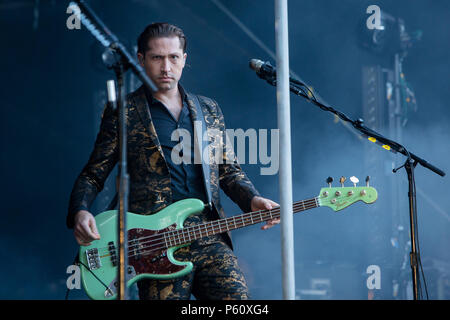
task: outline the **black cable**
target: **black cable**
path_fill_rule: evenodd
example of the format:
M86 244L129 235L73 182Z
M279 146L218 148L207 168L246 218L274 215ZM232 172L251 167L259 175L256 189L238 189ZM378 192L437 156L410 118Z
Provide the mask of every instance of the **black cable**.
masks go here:
M416 189L415 180L415 176L413 176L413 181L414 201L414 211L416 227L415 226L416 235L417 243L416 241L417 247L417 262L420 269L420 271L422 275L424 286L427 298L428 301L428 298L429 300L427 287L422 264L421 260L420 249L419 232L418 227L417 208ZM423 297L422 292L422 284L420 281L420 290L421 297ZM419 275L419 280L420 278L420 273Z
M418 225L417 212L416 189L414 169L417 163L417 162L411 163L412 159L410 153L405 149L408 156L407 162L408 161L411 168L411 182L413 189L413 195L411 195L413 198L413 205L412 203L413 208L414 230L414 234L416 246L416 257L412 257L415 259L415 263L417 264L416 268L419 267L421 272L424 283L425 290L428 301L429 299L428 292L425 278L421 261L420 252ZM419 299L422 299L423 296L421 283L420 278L420 273L417 277L417 290L419 295ZM411 244L412 246L412 241Z
M99 278L94 274L90 268L89 268L83 263L79 260L79 254L77 254L73 263L74 265L78 265L80 264L86 268L102 285L107 289L105 290L110 290L110 288ZM66 292L65 300L68 300L69 293L71 289L68 288Z
M79 255L78 252L74 259L73 264L74 265L78 265L79 259ZM71 290L72 289L67 288L66 294L65 296L65 300L68 300L69 294Z
M304 85L299 85L299 84L295 82L291 82L290 85L292 87L296 89L301 91L306 98L310 101L313 101L318 102L318 101L311 89L308 86ZM307 92L303 89L306 88ZM310 98L312 97L313 99Z
M302 91L308 98L309 100L313 100L310 98L312 97L315 102L319 102L314 94L314 92L305 84L297 80L293 79L291 79L291 84ZM305 92L302 87L306 88L306 90L310 93Z
M423 279L425 291L427 299L428 300L430 299L429 298L427 286L422 263L421 261L419 239L419 233L417 223L417 210L416 191L415 178L413 175L414 200L414 210L416 226L415 228L416 232L417 246L417 261L420 268L421 274ZM422 296L422 292L420 290L420 292Z
M303 95L307 97L309 101L310 100L311 100L309 96L302 87L295 84L291 84L293 83L289 84L295 89L301 91Z
M78 262L85 267L102 285L108 290L110 290L110 288L99 278L92 272L93 271L89 269L85 264L80 261Z
M72 289L67 288L66 295L65 296L65 300L68 300L69 294L71 290Z

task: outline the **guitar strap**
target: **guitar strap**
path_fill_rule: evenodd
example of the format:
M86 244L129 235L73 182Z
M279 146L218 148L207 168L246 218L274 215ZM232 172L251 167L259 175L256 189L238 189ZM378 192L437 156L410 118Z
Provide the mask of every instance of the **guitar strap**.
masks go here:
M204 141L203 142L203 137L207 137L207 126L200 102L197 95L192 94L188 94L189 97L194 103L196 111L196 120L194 123L194 137L196 137L194 152L195 152L194 159L201 159L202 168L204 179L203 179L206 192L207 200L207 205L211 211L212 209L212 200L210 183L211 175L209 161L210 161L209 157L206 159L203 158L203 151L205 147L209 149L209 143ZM209 151L207 154L209 155Z

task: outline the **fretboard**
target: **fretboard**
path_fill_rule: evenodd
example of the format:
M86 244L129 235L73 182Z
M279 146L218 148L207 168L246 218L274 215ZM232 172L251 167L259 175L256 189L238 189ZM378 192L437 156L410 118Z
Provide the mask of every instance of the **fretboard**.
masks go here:
M277 208L256 211L234 216L227 218L216 220L210 222L171 231L164 233L164 237L166 248L186 244L203 237L209 236L225 232L271 220L280 218L280 207L275 207ZM303 211L314 208L319 207L319 204L317 198L307 199L293 203L293 213L297 213Z

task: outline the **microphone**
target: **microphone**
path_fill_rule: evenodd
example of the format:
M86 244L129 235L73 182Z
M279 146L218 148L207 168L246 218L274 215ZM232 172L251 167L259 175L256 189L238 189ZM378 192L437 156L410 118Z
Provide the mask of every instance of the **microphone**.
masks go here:
M250 68L254 70L260 78L268 80L267 78L274 80L271 78L276 78L276 69L268 62L264 62L258 59L251 59L249 64Z
M108 80L107 83L107 91L108 103L112 106L113 110L116 110L117 106L116 92L115 88L115 84L114 80Z
M271 62L264 62L258 59L251 59L249 65L251 69L253 69L260 78L266 80L270 83L274 85L275 85L276 81L276 68L269 63ZM289 81L295 84L300 85L305 85L304 83L290 76Z

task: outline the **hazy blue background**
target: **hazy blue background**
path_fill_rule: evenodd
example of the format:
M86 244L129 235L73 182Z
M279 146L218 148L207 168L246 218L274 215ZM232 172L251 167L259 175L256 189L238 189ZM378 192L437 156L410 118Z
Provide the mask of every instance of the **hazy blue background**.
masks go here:
M63 299L66 291L66 269L72 262L78 246L65 224L68 200L75 179L87 160L96 136L107 80L114 77L99 61L102 49L86 29L68 30L66 26L68 1L17 1L0 2L0 33L3 45L0 55L1 85L1 189L2 217L0 236L0 299ZM380 173L364 166L365 158L376 157L389 168L403 164L403 157L396 159L389 152L358 138L355 132L334 121L334 117L293 94L291 100L293 185L294 201L316 196L328 177L356 176L362 181L369 174L380 195L377 204L369 206L359 203L337 214L325 207L295 216L295 273L298 298L312 298L300 290L311 289L311 280L318 279L329 281L325 295L313 297L332 299L368 299L366 268L371 265L381 266L381 289L373 291L377 299L406 298L406 285L411 277L408 259L402 272L401 266L410 251L404 248L409 237L406 171ZM378 57L360 47L358 35L365 30L366 7L375 4L394 16L403 18L408 31L423 30L423 37L410 51L403 64L406 79L414 90L419 110L408 112L408 124L403 129L403 143L410 150L448 173L450 169L450 104L449 66L450 42L450 1L434 1L290 0L289 8L290 67L316 90L326 101L354 119L362 116L362 66L381 64L389 68L389 57ZM221 104L228 128L277 128L275 88L260 80L248 66L251 57L276 62L213 2L204 0L172 0L88 1L102 20L127 45L134 45L138 34L151 22L166 21L182 27L188 39L188 64L181 82L189 91L212 97ZM416 175L421 256L430 299L450 299L450 240L449 181L418 165ZM282 299L280 226L264 231L254 226L234 232L235 249L255 299ZM222 4L271 50L275 51L273 1L251 1L221 0ZM260 176L260 165L243 164L243 168L263 195L278 201L278 176ZM383 188L394 180L404 189L398 199L402 209L396 213L391 210L389 188ZM111 188L102 194L92 211L100 212L111 193ZM224 196L223 201L229 215L241 213L236 205ZM73 290L70 298L87 299L82 290ZM393 292L393 280L401 284L397 296ZM399 238L399 247L392 246L391 238ZM394 233L400 224L404 228L402 232Z

